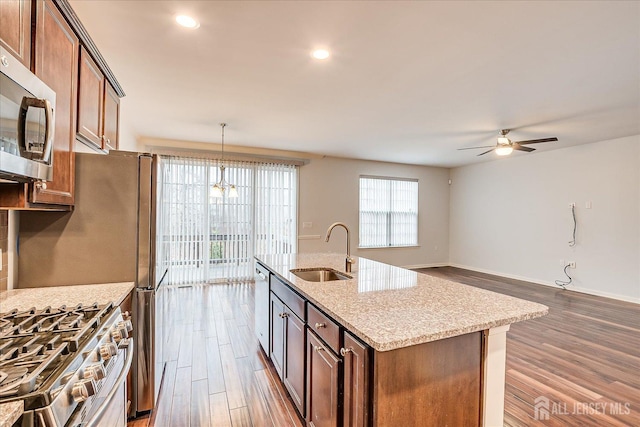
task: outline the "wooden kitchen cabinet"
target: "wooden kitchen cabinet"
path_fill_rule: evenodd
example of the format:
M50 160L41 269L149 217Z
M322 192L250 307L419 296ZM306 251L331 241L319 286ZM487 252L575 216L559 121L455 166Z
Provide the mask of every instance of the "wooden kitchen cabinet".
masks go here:
M270 357L280 378L283 379L283 375L285 351L285 323L282 317L285 312L285 306L283 302L272 293L271 292L270 299L270 351Z
M78 106L77 137L84 142L100 149L103 149L103 126L104 92L104 76L85 48L82 48L80 52L79 78L78 93Z
M55 130L52 153L53 163L53 180L46 183L4 183L0 184L0 209L69 210L74 203L75 173L74 146L78 128L82 129L83 141L101 152L111 149L117 149L119 145L119 129L120 97L124 96L124 92L67 0L0 0L0 43L29 68L46 84L56 92L56 104L54 112ZM79 85L82 89L81 98L82 106L77 105ZM82 117L82 122L78 125L78 114ZM95 138L88 144L92 132ZM82 63L80 59L80 49L82 45ZM81 83L78 75L85 80Z
M35 37L33 53L33 72L56 93L56 104L54 114L54 135L52 155L53 163L53 180L45 183L15 184L4 184L0 190L0 207L12 209L51 209L68 210L74 203L75 169L75 158L73 150L75 135L76 105L76 91L77 85L79 40L52 0L36 2L35 15Z
M344 354L343 381L343 426L354 427L364 427L367 425L368 413L367 415L369 392L368 394L369 380L369 356L370 348L362 343L346 330L343 334L343 348L341 352Z
M308 328L307 335L307 407L307 416L306 420L309 427L336 427L340 424L338 416L340 407L339 396L340 358Z
M79 40L60 12L51 0L37 2L36 17L36 35L34 57L34 73L56 93L56 110L54 114L55 125L52 157L54 168L53 180L46 183L46 188L31 184L31 202L37 204L74 205L75 167L75 158L73 150L75 136L77 76Z
M285 318L286 326L284 373L283 381L302 417L304 417L306 412L305 407L305 389L306 385L305 376L305 323L300 319L291 311L287 309Z
M120 105L120 98L107 80L105 79L104 83L105 87L104 102L103 138L104 144L103 149L108 150L117 150L119 147L119 127Z
M305 417L305 389L306 385L305 368L305 343L306 339L305 326L305 320L298 317L297 308L292 309L282 300L294 301L297 297L302 303L304 308L304 301L292 291L279 288L272 283L272 290L270 299L271 325L271 349L270 356L279 375L301 416ZM276 278L275 281L281 283Z
M32 38L31 34L32 2L29 0L2 0L0 3L0 44L24 64L27 68L31 68L31 50Z
M484 332L480 331L393 349L386 351L378 351L363 342L336 319L326 314L325 309L315 305L299 294L295 286L285 281L266 265L270 275L271 341L272 348L270 356L283 383L291 395L291 399L309 427L359 427L436 426L445 425L473 427L483 425L483 372L487 349L483 338ZM297 365L298 357L303 357L306 366ZM299 389L301 378L305 385L305 390ZM300 330L306 327L306 333L301 335ZM301 396L305 399L301 407Z
M83 47L80 52L78 100L77 138L94 149L104 150L117 149L118 145L120 101L119 97L87 50Z

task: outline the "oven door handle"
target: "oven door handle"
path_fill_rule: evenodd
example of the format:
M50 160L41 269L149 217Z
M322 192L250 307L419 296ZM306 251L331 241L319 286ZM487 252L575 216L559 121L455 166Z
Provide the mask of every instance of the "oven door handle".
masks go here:
M125 381L132 364L134 350L134 345L133 338L129 338L129 342L127 358L125 362L124 368L115 382L114 385L105 398L102 404L89 421L84 424L85 427L91 427L98 426L101 417L111 402L123 381Z

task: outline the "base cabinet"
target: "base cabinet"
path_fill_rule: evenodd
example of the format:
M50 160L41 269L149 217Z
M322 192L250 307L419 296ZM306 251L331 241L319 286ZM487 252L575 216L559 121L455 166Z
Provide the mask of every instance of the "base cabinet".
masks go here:
M369 348L358 340L350 333L345 331L343 334L343 346L340 353L344 355L343 394L343 425L353 427L365 427L368 416L367 412L368 406L367 404L369 395L368 391L369 383L368 368L369 370Z
M340 358L312 332L307 330L307 425L315 427L337 427L339 423L339 413L340 405L339 398Z
M482 403L484 398L482 388L483 366L486 350L481 331L386 351L377 351L363 342L333 318L302 297L270 270L270 357L295 406L308 427L389 427L458 426L473 427L483 425Z
M301 416L305 417L305 323L285 304L272 292L270 297L271 315L271 349L270 356L276 370L292 399Z

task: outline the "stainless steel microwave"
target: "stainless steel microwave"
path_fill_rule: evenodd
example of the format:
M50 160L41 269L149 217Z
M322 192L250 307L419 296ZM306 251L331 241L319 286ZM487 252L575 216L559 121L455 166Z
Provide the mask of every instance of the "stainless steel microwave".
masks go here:
M3 48L0 46L0 182L8 182L52 181L53 177L53 158L52 151L54 127L55 99L55 92L48 87L27 68Z

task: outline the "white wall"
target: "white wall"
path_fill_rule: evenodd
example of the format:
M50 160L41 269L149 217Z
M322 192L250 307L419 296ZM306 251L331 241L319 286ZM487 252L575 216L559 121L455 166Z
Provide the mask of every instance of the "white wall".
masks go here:
M345 231L340 228L334 229L329 243L325 243L324 239L327 228L332 223L338 221L346 223L351 231L351 245L353 254L399 266L413 266L446 265L448 261L449 245L448 229L449 225L449 169L329 157L320 159L312 159L310 163L300 167L299 186L299 210L298 233L301 238L298 242L298 252L334 252L343 253L345 249ZM370 175L409 178L416 178L419 182L419 246L410 248L358 249L359 217L359 175ZM303 228L303 222L310 222L314 225L310 228Z
M640 135L528 155L519 155L486 163L451 169L450 218L450 264L457 266L552 285L555 279L565 279L561 260L576 262L576 270L569 270L575 280L570 288L589 293L640 302ZM575 202L578 226L576 246L569 248L572 226L569 202ZM592 203L592 209L585 208L588 202Z

